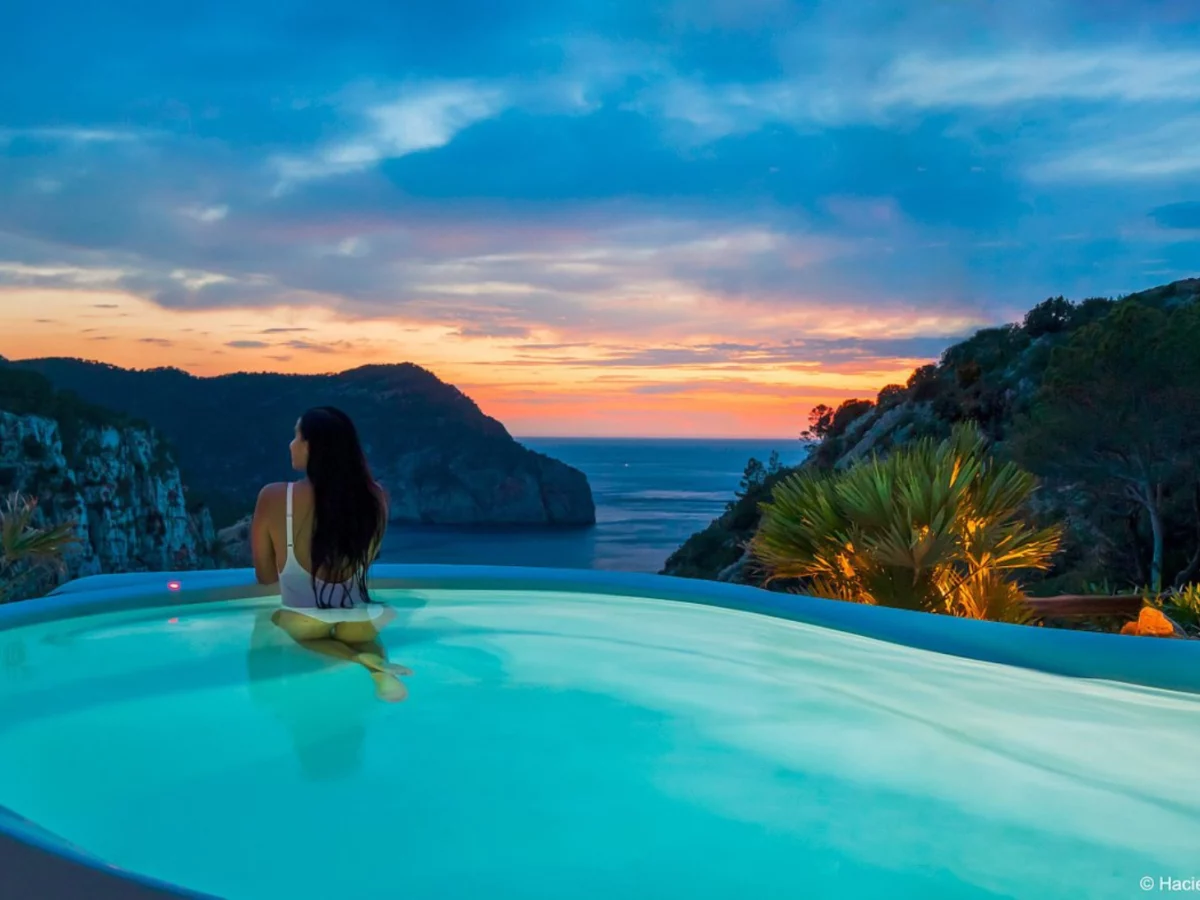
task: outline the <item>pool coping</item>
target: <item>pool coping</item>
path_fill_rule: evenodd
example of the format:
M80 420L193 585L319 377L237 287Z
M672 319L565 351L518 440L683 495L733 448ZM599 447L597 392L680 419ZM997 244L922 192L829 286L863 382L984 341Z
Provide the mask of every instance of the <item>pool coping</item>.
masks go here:
M798 594L771 592L753 586L633 572L523 567L398 564L378 564L369 571L372 589L485 591L490 589L583 592L694 603L786 619L939 653L1073 677L1116 681L1162 689L1200 693L1200 641L1145 637L1008 624L851 603ZM278 585L258 585L252 568L89 576L64 584L46 597L0 606L0 631L26 624L108 611L278 596Z
M86 898L90 900L221 900L216 897L198 892L113 865L0 805L0 867L23 891L22 895L43 900Z
M1152 688L1200 694L1200 641L1151 638L1004 624L823 599L799 594L770 592L751 586L631 572L522 567L378 564L370 572L371 589L478 591L582 592L690 603L773 617L952 656L1034 670L1059 676L1120 682ZM64 584L45 597L0 606L0 633L21 626L100 613L278 596L278 585L258 585L252 568L87 576ZM12 842L26 851L22 866L38 865L39 853L59 856L64 864L105 873L129 884L129 898L150 896L216 899L108 864L0 806L0 849L12 856Z

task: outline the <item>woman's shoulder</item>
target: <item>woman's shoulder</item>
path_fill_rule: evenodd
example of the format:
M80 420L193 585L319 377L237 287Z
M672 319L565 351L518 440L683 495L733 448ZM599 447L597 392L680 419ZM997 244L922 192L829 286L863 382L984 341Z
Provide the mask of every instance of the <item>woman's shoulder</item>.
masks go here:
M287 482L272 482L263 486L259 493L258 497L259 503L271 503L279 500L286 496Z

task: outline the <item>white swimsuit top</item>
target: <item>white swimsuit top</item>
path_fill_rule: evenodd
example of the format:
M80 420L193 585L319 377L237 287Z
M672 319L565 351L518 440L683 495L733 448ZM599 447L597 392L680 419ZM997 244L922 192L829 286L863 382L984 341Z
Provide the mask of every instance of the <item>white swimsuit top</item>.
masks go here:
M285 565L279 576L279 584L282 604L287 607L312 610L325 608L318 607L314 593L311 574L302 567L294 555L293 546L294 539L293 524L293 483L288 483L286 498L286 529L287 551ZM347 609L364 608L368 606L356 581L352 579L346 582L327 582L317 577L315 586L323 601L335 612ZM350 591L348 601L345 592L346 588Z

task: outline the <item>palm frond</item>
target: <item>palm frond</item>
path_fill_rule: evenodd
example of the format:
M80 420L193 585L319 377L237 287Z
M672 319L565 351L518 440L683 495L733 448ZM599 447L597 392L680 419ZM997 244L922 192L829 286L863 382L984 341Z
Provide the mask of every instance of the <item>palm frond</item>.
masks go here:
M872 458L833 474L796 473L776 486L770 501L761 505L761 522L748 550L769 580L800 579L821 596L964 616L1012 621L1031 621L1020 590L1010 579L1017 571L1046 569L1061 540L1061 528L1035 528L1022 517L1037 483L1033 476L1010 463L996 463L977 428L959 425L943 442L927 438L900 447L885 459Z
M0 603L18 595L21 585L47 568L60 568L64 565L63 554L68 546L80 541L74 520L45 526L34 525L37 509L37 500L15 492L8 496L0 510Z

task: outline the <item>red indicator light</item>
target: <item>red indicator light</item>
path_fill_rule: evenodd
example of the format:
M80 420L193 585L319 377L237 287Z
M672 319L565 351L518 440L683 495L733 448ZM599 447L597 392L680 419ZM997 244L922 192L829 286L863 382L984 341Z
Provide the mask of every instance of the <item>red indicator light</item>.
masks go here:
M176 591L180 590L181 586L180 581L169 581L167 584L168 589L172 591Z

